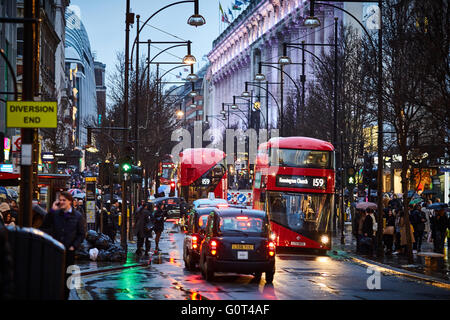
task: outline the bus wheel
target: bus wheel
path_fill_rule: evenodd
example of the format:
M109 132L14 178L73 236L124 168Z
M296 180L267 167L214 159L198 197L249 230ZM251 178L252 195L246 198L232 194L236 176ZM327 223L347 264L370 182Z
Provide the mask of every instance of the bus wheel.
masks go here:
M267 284L272 284L274 276L275 271L274 273L274 271L269 271L271 272L265 272L265 279Z

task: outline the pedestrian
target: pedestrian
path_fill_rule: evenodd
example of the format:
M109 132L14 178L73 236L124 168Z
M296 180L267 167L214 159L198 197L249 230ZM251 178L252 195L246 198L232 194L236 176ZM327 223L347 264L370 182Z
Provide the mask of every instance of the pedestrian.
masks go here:
M449 221L445 213L445 209L436 210L435 216L431 218L431 222L432 236L434 247L434 252L439 253L443 253L446 234L449 227Z
M6 226L15 226L15 224L11 214L11 209L8 203L6 202L4 202L0 204L0 220L1 220L3 225Z
M399 227L400 225L400 245L401 251L404 255L406 253L407 239L407 229L405 215L403 210L400 210L399 215L400 213ZM414 232L413 228L411 224L409 224L410 226L410 239L412 244L416 243L415 242L414 236Z
M187 217L189 210L189 206L187 202L182 198L180 202L180 221L179 226L180 224L181 231L186 231Z
M361 251L361 240L363 236L363 230L362 230L365 217L365 212L360 210L357 210L357 214L355 219L357 246L357 253L360 253Z
M390 255L392 252L393 243L395 231L395 217L393 213L392 209L388 209L386 217L386 225L383 232L383 238L384 244L386 248L386 254Z
M156 252L160 251L159 244L160 238L162 233L164 229L164 222L166 218L166 215L164 205L161 203L159 203L153 213L152 218L153 226L154 224L153 230L155 233L155 252Z
M54 202L49 212L45 217L40 229L50 235L56 240L60 242L64 245L66 250L65 271L66 271L69 266L74 265L75 255L75 251L79 249L85 237L86 231L84 227L85 224L81 213L72 207L73 197L69 192L64 191L59 194L59 199ZM69 290L67 286L65 286L65 298L69 298ZM65 272L66 282L69 275Z
M388 206L392 209L396 210L397 213L401 208L402 206L401 201L398 197L397 194L394 193L393 195L393 199L390 201L389 202Z
M372 209L367 209L365 212L365 216L362 227L362 232L363 238L362 242L363 244L366 248L369 255L373 255L373 229L374 221L372 217L371 218Z
M414 229L414 236L415 240L413 249L413 253L416 253L421 251L421 247L424 233L425 229L426 217L424 212L420 210L420 205L416 204L414 207L414 209L411 213L410 218L411 223Z
M145 241L145 256L148 256L151 248L151 244L149 238L153 237L152 236L153 228L152 218L153 206L150 202L140 207L140 210L137 211L135 217L135 231L137 238L137 246L136 255L139 256L141 255L143 246Z
M119 225L118 221L119 221L120 210L119 206L120 204L117 199L113 199L113 204L111 207L110 214L108 215L111 228L110 229L110 237L114 242L118 229L119 231Z
M421 210L424 214L426 219L424 232L426 235L427 241L430 242L431 242L431 225L430 220L433 215L433 211L432 209L428 209L427 206L428 205L432 204L432 201L428 199L427 203L422 203L422 207Z

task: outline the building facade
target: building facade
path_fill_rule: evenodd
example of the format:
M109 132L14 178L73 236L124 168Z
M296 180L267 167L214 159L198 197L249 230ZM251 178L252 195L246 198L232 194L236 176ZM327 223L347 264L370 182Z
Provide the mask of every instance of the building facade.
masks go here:
M267 127L276 128L280 116L281 100L284 106L289 98L295 96L299 97L301 93L290 79L283 75L283 99L281 99L281 90L280 85L282 73L277 69L281 66L274 64L283 53L283 43L299 43L304 40L306 44L314 44L333 43L335 18L338 23L357 25L357 23L344 15L342 11L326 6L316 5L315 14L321 22L321 26L313 30L303 26L304 18L309 15L309 1L299 0L252 0L247 8L231 23L213 43L213 48L208 55L211 65L207 74L208 83L205 104L205 115L218 115L222 107L222 103L231 103L232 96L240 96L245 89L245 82L253 80L258 71L259 63L271 63L272 67L263 64L262 71L269 83L270 99L261 101L260 127ZM288 48L288 54L294 64L285 66L284 70L294 81L299 83L303 69L298 63L302 62L302 51L298 49ZM363 4L359 3L344 4L340 1L333 4L351 12L362 21L364 21ZM311 55L305 54L305 73L307 83L314 78L314 60ZM253 84L249 85L248 89L256 98L266 95L266 82L261 82L262 89ZM235 124L239 127L245 127L245 115L249 110L243 110L244 119L236 114L230 114L230 122ZM306 49L317 55L328 49L320 46L306 45ZM218 120L213 120L213 127L221 128Z
M72 124L72 129L70 145L75 149L82 150L87 142L87 131L86 126L95 124L96 123L98 113L97 108L97 96L96 92L97 88L95 78L95 68L94 59L91 50L88 34L82 22L76 12L69 7L65 13L67 23L66 27L65 58L65 67L66 75L69 81L74 102L70 112Z

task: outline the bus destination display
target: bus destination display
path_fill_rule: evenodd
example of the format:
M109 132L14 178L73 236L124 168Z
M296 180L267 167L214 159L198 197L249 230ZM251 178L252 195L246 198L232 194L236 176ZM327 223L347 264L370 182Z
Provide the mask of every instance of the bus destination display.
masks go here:
M326 177L299 176L277 175L276 180L276 187L293 188L300 188L315 189L326 190Z

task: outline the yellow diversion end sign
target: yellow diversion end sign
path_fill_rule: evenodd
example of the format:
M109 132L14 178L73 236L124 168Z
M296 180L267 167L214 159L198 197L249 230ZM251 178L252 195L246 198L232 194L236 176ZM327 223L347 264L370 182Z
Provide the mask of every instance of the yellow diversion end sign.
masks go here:
M9 128L57 128L57 102L27 101L7 101L7 122L6 126Z

